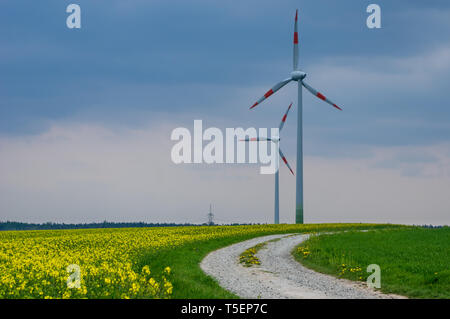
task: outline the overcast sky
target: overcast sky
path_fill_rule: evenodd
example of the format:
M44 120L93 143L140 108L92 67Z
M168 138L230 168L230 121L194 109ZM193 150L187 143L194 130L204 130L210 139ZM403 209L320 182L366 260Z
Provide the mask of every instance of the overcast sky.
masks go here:
M41 1L3 0L0 4L0 219L34 222L88 222L92 221L203 222L211 202L218 222L273 222L273 176L259 175L259 165L227 164L175 165L171 160L171 131L177 127L193 128L193 120L202 119L204 127L277 127L288 104L296 99L296 85L290 84L252 111L247 109L273 85L288 76L292 68L292 38L295 9L299 7L300 63L309 84L324 93L345 110L341 112L304 92L305 222L384 222L418 224L450 224L450 109L448 93L450 86L450 3L446 1L233 1L53 0ZM292 223L295 216L295 179L284 166L280 168L280 221ZM295 169L296 104L282 133L282 150ZM78 30L66 28L66 8L71 2L81 5L82 28ZM382 29L368 29L366 8L371 2L381 5Z

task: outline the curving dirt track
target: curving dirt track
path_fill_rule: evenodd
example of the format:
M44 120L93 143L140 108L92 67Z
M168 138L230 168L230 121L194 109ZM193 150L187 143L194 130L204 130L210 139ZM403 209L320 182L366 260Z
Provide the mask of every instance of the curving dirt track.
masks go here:
M340 279L327 275L318 273L303 266L294 259L291 253L295 246L307 239L309 235L288 234L259 237L235 244L212 252L203 259L200 266L205 273L216 279L222 287L243 298L268 298L320 299L324 298L343 299L403 298L400 296L383 294L368 288L363 283ZM239 263L239 256L243 251L263 242L267 242L266 246L260 250L256 255L262 263L258 266L246 267ZM269 242L277 238L280 240Z

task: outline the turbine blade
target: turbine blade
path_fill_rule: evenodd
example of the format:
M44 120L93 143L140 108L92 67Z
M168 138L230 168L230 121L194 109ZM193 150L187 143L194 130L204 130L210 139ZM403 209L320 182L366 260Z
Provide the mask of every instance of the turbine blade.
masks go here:
M299 54L299 46L298 41L299 43L298 34L298 8L296 11L294 29L293 49L293 68L294 70L298 70Z
M291 107L293 103L291 101L291 103L288 108L283 117L279 126L279 131L280 133L283 128L288 114L290 109L291 109Z
M247 137L244 139L240 139L240 141L247 141L245 142L254 141L269 141L273 140L271 138L263 137L253 137L251 138Z
M295 175L292 169L288 163L285 157L280 148L279 147L279 151L280 157L281 157L283 161L289 169L293 175Z
M293 79L289 78L278 83L274 86L268 91L256 102L250 107L250 109L254 108L256 106L272 95L272 94L276 92L291 81Z
M327 98L322 94L304 82L302 80L302 85L310 92L317 97L331 105L336 108L342 111L342 109L333 102Z

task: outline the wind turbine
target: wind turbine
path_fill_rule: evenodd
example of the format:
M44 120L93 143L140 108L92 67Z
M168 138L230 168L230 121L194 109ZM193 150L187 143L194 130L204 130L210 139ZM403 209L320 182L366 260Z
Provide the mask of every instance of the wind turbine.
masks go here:
M278 155L280 156L293 175L295 175L293 171L288 163L286 158L282 152L279 145L280 141L280 137L273 137L269 138L267 137L263 137L245 138L240 141L268 141L272 142L276 144L276 148L278 151L275 162L276 163L275 182L275 189L274 212L274 223L279 225L279 159ZM287 118L287 116L292 106L292 102L288 108L281 120L279 127L279 134L283 128Z
M297 129L297 162L296 191L296 223L303 224L303 216L304 212L303 199L303 161L302 138L302 85L312 94L336 108L342 110L341 108L322 94L307 84L304 80L307 74L299 69L298 26L298 10L296 10L294 30L294 37L293 42L294 46L293 53L293 70L290 75L290 77L278 83L268 91L256 102L249 108L252 109L290 82L295 80L298 84L298 115L297 122L298 120Z

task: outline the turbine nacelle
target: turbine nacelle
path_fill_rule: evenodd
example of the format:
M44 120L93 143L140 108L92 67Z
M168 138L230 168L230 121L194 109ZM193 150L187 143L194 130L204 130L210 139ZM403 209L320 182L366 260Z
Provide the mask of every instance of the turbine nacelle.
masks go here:
M291 73L291 79L294 81L300 81L304 79L305 78L307 74L305 72L297 70L296 70Z
M274 136L276 137L271 137L271 141L277 143L280 141L280 137Z

